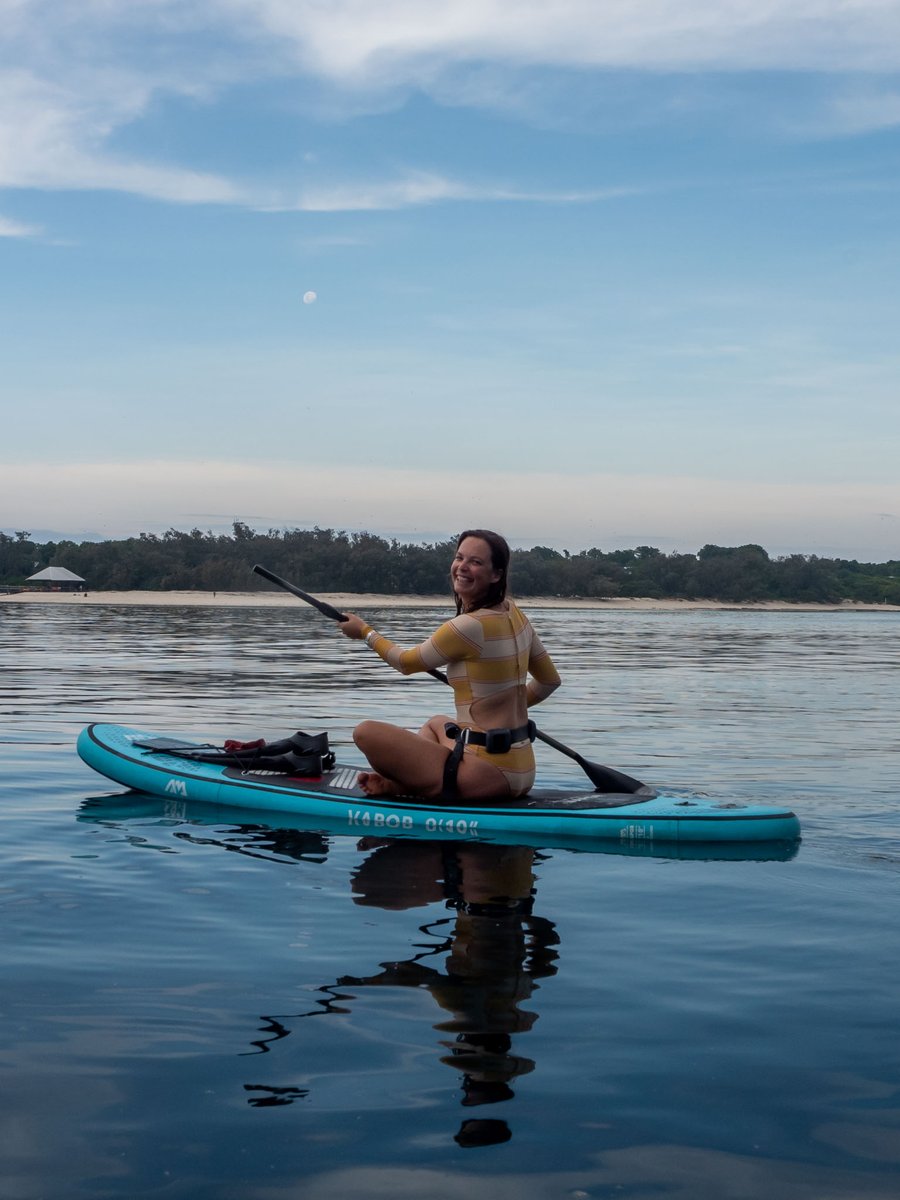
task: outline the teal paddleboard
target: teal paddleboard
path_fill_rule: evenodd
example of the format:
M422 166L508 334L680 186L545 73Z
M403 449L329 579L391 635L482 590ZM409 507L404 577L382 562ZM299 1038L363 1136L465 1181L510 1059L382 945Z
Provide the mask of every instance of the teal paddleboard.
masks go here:
M355 784L359 767L338 764L315 779L180 758L178 752L198 748L197 742L99 722L81 731L77 745L79 756L94 770L126 788L167 799L231 807L263 813L287 813L326 821L328 829L347 833L514 840L517 835L552 842L561 837L567 845L608 839L622 844L795 842L800 836L800 824L794 812L779 806L754 805L732 800L660 794L647 787L630 794L612 794L574 788L537 788L519 799L445 802L408 797L370 798Z

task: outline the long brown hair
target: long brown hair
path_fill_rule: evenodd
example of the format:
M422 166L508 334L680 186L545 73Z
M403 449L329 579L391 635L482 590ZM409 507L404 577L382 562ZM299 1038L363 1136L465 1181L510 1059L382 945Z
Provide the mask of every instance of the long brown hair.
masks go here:
M492 570L499 573L499 579L489 585L487 592L481 601L481 607L494 607L506 599L511 552L506 539L494 531L483 529L468 529L459 534L456 544L457 551L464 539L471 537L480 539L487 543L490 549ZM457 614L462 613L463 604L454 589L453 594Z

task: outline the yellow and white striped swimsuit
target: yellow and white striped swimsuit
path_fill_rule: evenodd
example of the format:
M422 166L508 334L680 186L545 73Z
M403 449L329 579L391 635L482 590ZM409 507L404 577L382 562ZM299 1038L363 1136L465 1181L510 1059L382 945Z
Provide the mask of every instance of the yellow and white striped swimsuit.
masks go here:
M389 665L403 674L426 672L445 665L454 693L457 723L462 727L483 731L471 712L481 701L527 685L527 703L535 703L548 697L560 684L559 674L528 619L511 600L507 610L483 609L459 615L443 624L425 641L416 647L405 650L378 633L369 644ZM503 754L488 754L485 747L466 745L465 752L485 759L504 773L512 796L524 795L534 783L535 763L531 742L525 739ZM363 632L366 637L372 630L366 625Z

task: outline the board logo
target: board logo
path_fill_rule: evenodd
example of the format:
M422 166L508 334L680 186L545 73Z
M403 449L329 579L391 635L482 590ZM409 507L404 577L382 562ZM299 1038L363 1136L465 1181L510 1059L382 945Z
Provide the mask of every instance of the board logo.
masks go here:
M626 841L653 840L654 834L654 828L652 824L633 823L625 826L620 830L619 835L620 841Z
M347 809L348 824L369 827L395 829L411 829L415 826L412 816L393 813L386 814L379 812L372 813L368 811Z
M187 798L187 789L185 781L173 778L169 780L164 789L167 794L183 798Z

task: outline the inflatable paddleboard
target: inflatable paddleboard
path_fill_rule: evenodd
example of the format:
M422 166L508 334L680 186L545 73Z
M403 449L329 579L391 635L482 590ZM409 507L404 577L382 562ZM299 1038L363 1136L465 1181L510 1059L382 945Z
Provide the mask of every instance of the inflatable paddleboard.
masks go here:
M338 764L315 779L182 758L178 753L200 748L196 742L99 722L83 730L76 745L80 757L94 770L124 787L159 797L272 813L286 813L327 820L328 828L352 834L418 834L493 840L527 834L530 843L536 838L565 839L566 844L602 840L651 845L655 843L792 842L801 836L796 814L783 807L745 804L740 801L659 794L646 787L637 793L619 795L574 788L537 788L519 799L444 802L410 797L370 798L355 784L359 767Z

